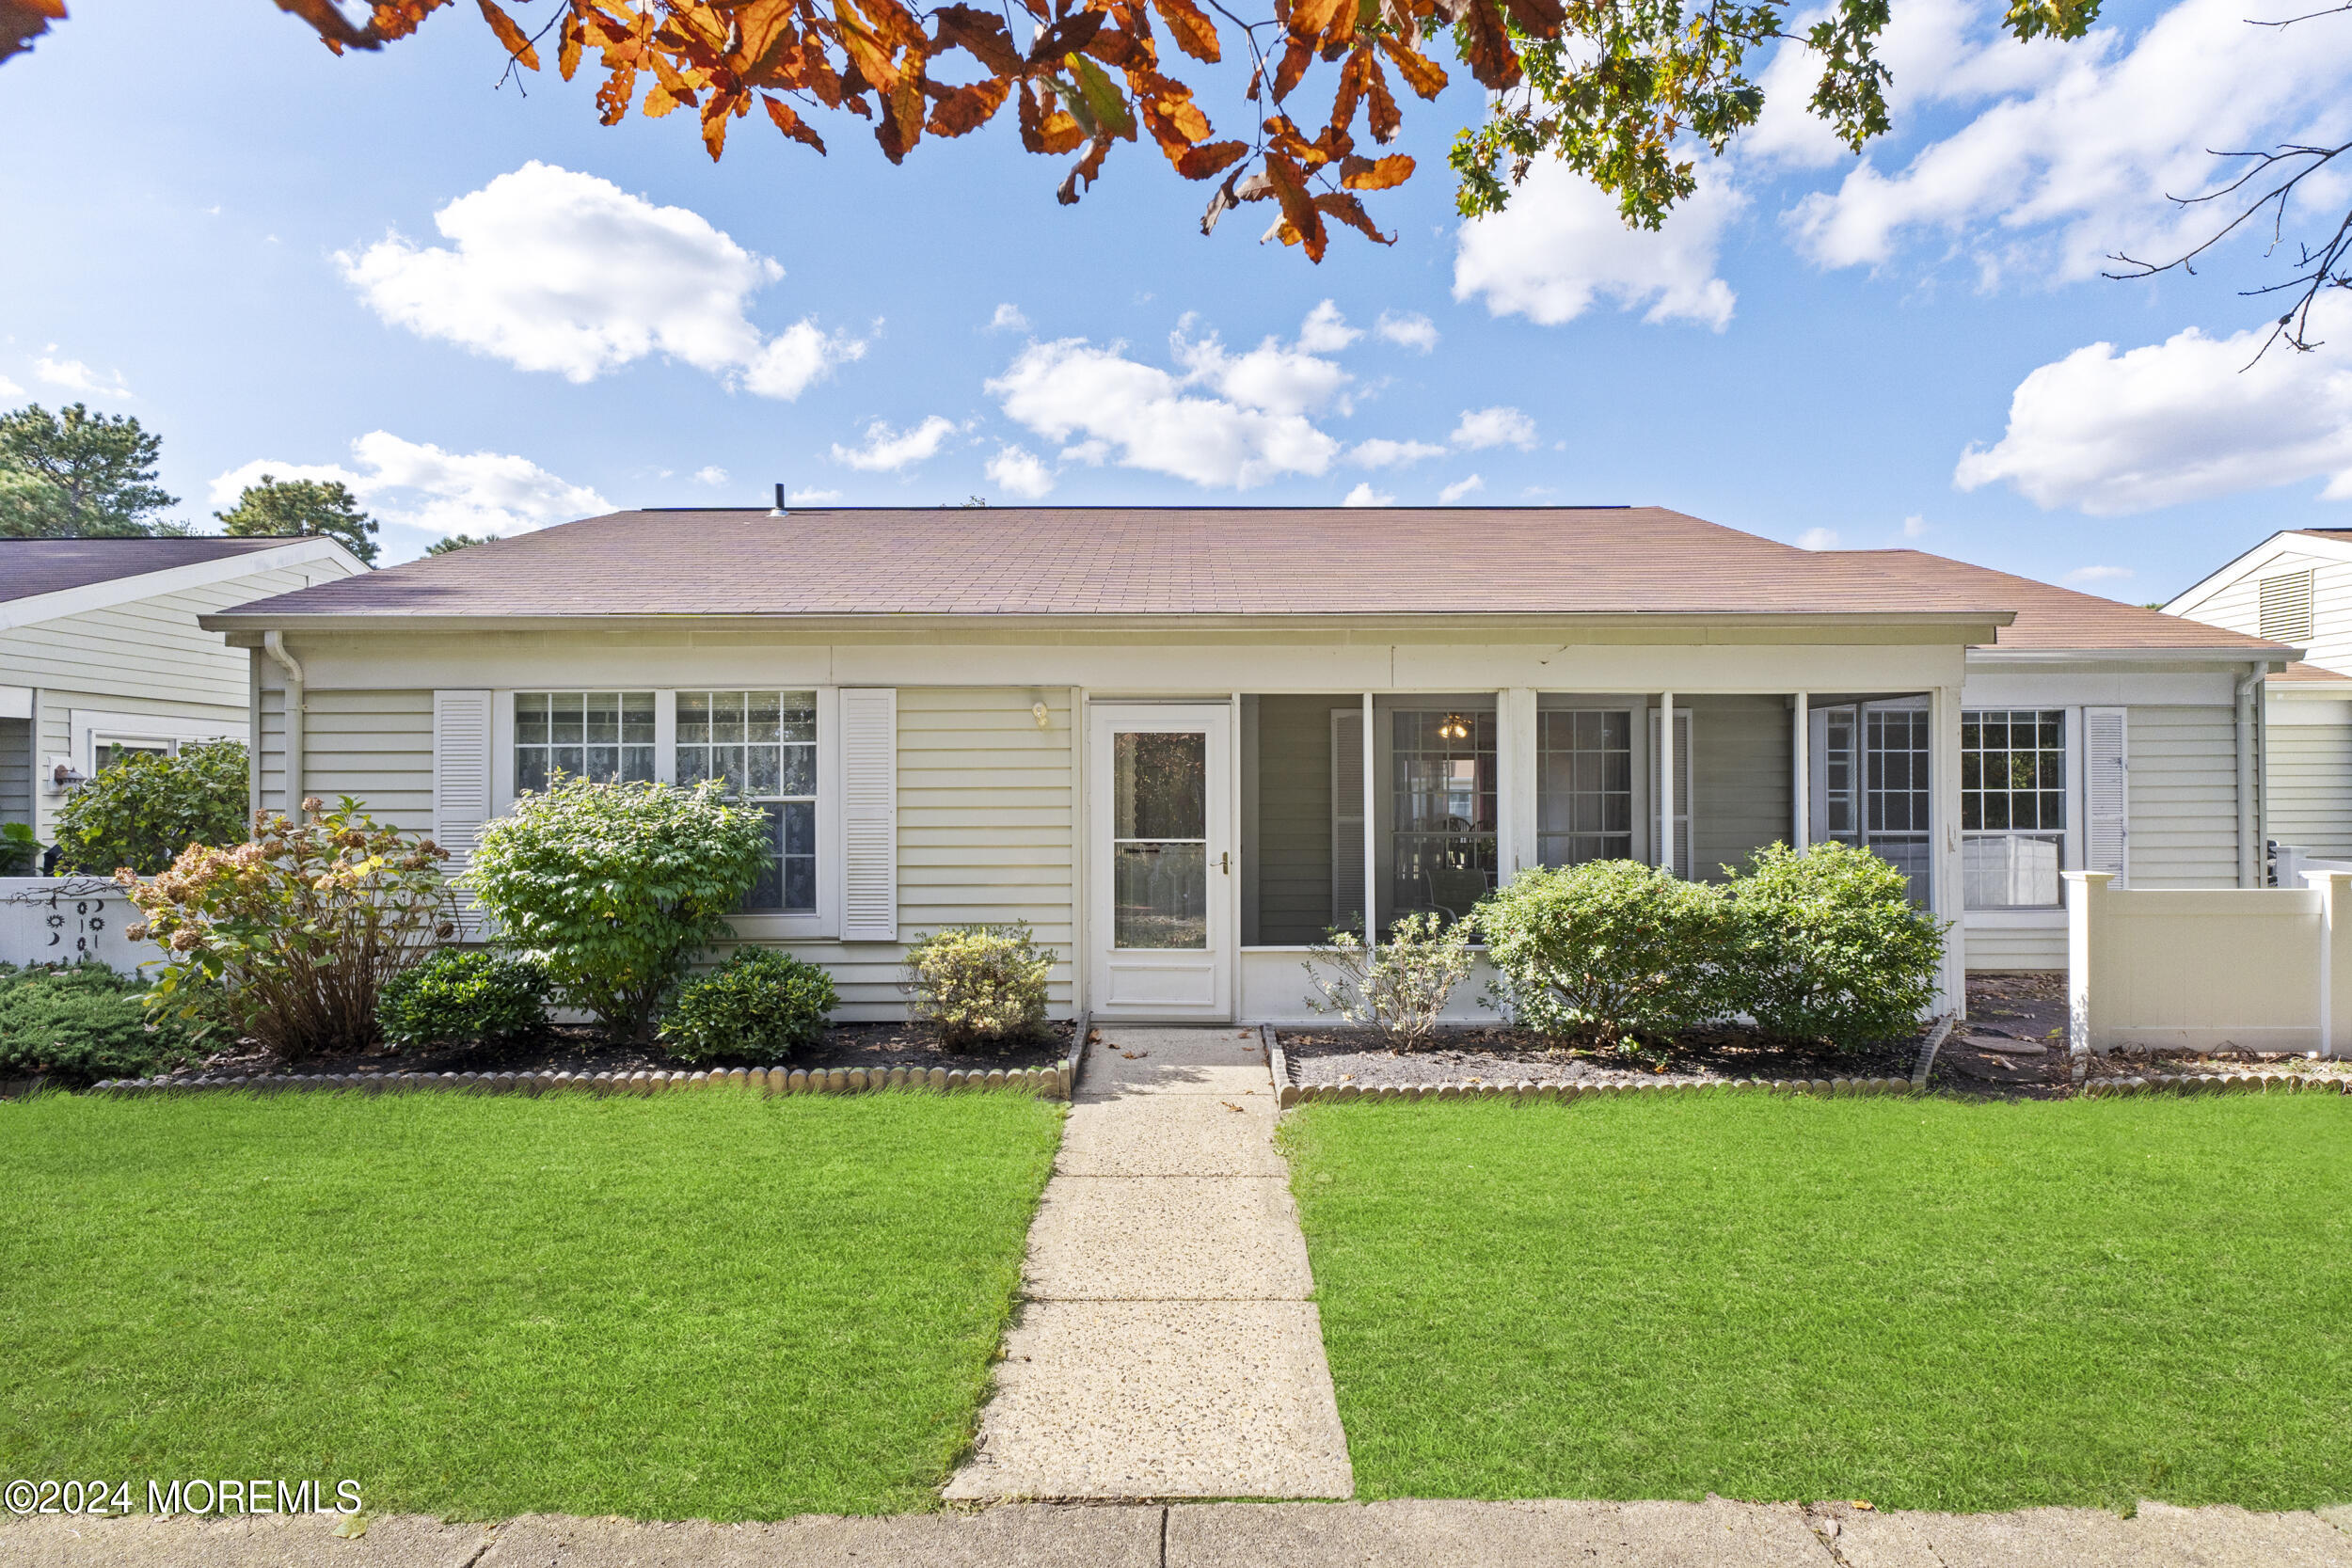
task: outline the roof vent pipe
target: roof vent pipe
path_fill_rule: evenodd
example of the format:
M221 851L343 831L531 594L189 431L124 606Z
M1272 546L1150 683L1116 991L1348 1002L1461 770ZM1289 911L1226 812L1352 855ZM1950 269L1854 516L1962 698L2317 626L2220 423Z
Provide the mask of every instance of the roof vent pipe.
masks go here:
M774 484L774 504L768 515L771 517L782 517L787 515L787 498L786 483L779 482Z

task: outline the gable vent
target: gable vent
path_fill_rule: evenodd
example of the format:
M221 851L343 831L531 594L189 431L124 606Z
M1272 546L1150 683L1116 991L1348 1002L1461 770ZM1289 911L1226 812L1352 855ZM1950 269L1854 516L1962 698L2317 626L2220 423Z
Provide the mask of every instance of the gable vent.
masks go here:
M2259 634L2267 641L2297 644L2309 641L2312 632L2313 600L2313 570L2268 576L2259 580Z

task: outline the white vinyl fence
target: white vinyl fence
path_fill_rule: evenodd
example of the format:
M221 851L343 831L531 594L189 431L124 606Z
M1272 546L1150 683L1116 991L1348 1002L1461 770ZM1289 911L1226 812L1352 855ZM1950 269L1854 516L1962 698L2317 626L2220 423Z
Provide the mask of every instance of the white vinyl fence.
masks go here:
M2352 870L2305 870L2306 887L2217 890L2118 889L2107 873L2068 871L2070 923L2070 1043L2074 1052L2105 1053L2118 1046L2338 1053L2352 1051Z
M101 878L70 877L66 878L0 878L0 961L18 965L98 960L121 973L135 973L141 964L160 961L163 954L152 943L130 941L122 932L141 915L118 886Z

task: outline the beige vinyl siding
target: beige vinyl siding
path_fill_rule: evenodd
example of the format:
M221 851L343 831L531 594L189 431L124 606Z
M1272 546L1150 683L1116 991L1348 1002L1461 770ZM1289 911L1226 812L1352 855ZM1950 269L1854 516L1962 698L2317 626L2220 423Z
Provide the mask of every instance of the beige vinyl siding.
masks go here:
M429 833L433 829L434 697L430 690L356 691L311 690L305 705L303 789L329 803L345 795L356 797L379 822L409 832ZM281 760L278 789L283 789ZM282 724L278 733L282 753Z
M1742 866L1753 849L1789 838L1792 820L1792 721L1789 707L1780 699L1762 696L1695 696L1677 701L1692 712L1691 780L1694 872L1704 880L1722 880L1721 865Z
M31 732L31 721L21 719L0 719L0 822L32 823L34 812Z
M2268 832L2271 838L2326 859L2352 858L2352 714L2346 705L2328 704L2327 707L2348 714L2343 721L2321 723L2271 723L2266 733L2269 800Z
M0 667L9 670L9 683L44 689L44 704L55 701L46 689L104 696L245 709L247 700L247 655L197 626L197 617L342 575L328 562L312 562L307 567L278 568L0 632Z
M2068 967L2068 929L2062 923L2031 926L1979 927L1972 924L1964 927L1964 963L1968 972L2062 971Z
M265 686L260 692L254 725L259 795L254 806L259 809L291 814L294 803L286 798L285 744L285 689ZM431 765L429 737L424 766L429 772Z
M2307 661L2344 673L2352 673L2352 563L2291 551L2247 570L2195 609L2192 619L2249 635L2260 636L2260 583L2265 578L2308 570L2312 573L2312 633L2305 645Z
M2140 888L2229 887L2237 885L2236 742L2233 709L2224 705L2133 705L2128 711L2128 867L2130 883Z

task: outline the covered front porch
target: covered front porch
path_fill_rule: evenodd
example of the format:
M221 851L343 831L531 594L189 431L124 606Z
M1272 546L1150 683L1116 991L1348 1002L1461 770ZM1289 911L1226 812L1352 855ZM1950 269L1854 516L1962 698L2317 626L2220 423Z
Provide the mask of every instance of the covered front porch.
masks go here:
M1244 1022L1311 1022L1301 961L1332 930L1385 932L1398 918L1427 911L1453 921L1521 869L1627 858L1713 881L1765 845L1835 840L1870 847L1904 870L1918 904L1951 919L1961 907L1960 705L1954 689L1902 690L1575 690L1241 692L1215 705L1093 702L1108 920L1099 923L1090 1008L1104 1017L1219 1016ZM1454 1010L1465 1022L1486 1017L1479 980L1457 990ZM1945 987L1957 1007L1964 965L1956 924ZM1192 971L1200 982L1188 990L1169 971Z

